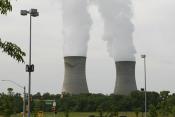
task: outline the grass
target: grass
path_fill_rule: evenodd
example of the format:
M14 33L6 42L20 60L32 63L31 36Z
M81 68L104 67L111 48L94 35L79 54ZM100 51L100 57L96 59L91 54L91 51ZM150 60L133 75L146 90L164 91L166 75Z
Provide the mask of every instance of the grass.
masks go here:
M76 112L72 112L74 113L70 113L69 116L72 117L89 117L87 116L94 114L92 115L97 115L97 113L88 113ZM59 113L55 116L58 117L65 117L64 114L65 113ZM53 114L45 114L46 117L53 117Z

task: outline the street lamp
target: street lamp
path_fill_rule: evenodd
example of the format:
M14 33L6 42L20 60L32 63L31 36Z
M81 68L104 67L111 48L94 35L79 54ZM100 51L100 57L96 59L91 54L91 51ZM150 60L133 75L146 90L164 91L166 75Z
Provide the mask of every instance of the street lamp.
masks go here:
M25 89L26 90L25 86L22 86L15 82L10 80L3 80L1 81L10 82L14 84L20 88L22 88L24 90L23 94L24 95L23 98L23 117L25 117L25 109L26 111L25 106L25 101L26 93Z
M39 11L38 13L37 9L30 9L29 11L25 10L21 10L21 14L22 16L26 16L28 13L30 16L30 32L29 47L29 63L30 64L26 65L26 72L30 73L29 74L29 78L28 91L28 117L30 117L30 104L31 106L30 101L31 87L31 72L34 72L34 66L35 65L31 64L31 36L32 22L32 17L36 17L39 16Z
M145 59L144 60L144 72L145 86L145 117L147 116L147 92L146 94L147 90L147 85L146 87L147 83L146 80L147 76L146 71L146 55L141 55L141 58Z

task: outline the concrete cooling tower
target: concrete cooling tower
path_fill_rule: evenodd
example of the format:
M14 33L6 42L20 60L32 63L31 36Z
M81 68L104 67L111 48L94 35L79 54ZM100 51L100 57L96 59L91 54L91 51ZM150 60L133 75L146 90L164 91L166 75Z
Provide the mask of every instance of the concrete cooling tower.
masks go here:
M76 94L86 93L89 93L87 84L86 79L86 71L85 73L86 69L85 70L86 66L86 57L78 56L67 56L69 57L64 57L65 68L64 81L63 86L63 90L61 90L65 93Z
M116 82L114 92L114 94L127 95L129 95L132 91L136 91L137 89L135 77L135 63L137 62L133 61L118 61L120 62L116 62Z

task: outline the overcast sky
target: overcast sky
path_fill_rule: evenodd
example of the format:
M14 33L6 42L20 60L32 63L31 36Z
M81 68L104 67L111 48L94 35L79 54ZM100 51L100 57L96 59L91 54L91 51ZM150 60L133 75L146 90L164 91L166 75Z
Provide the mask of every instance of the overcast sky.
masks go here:
M32 23L33 27L32 32L32 63L35 64L35 71L32 75L32 93L40 92L61 93L64 76L63 45L62 27L61 6L58 0L19 0L13 2L13 12L8 14L7 16L0 15L0 37L4 40L13 42L19 45L28 55L29 35L29 17L20 16L20 10L23 9L37 8L40 12L40 16L32 19ZM175 93L175 31L175 0L133 0L134 15L133 22L135 26L134 39L134 43L137 51L136 58L137 65L136 66L136 78L138 89L144 86L144 82L143 61L140 57L140 54L147 54L147 86L149 91L156 91L169 90L173 93ZM95 6L90 6L90 12L93 17L93 22L89 44L87 59L87 68L86 72L87 76L87 81L90 92L95 93L101 93L108 94L113 93L116 77L114 60L108 55L106 44L102 39L103 30L102 29L103 25L102 20ZM25 64L18 63L14 60L2 52L0 55L0 80L6 79L14 81L22 85L28 85L28 75L25 71ZM23 91L11 83L0 82L0 92L4 91L9 87L15 88L14 92L21 92ZM26 65L28 62L28 56L25 57Z

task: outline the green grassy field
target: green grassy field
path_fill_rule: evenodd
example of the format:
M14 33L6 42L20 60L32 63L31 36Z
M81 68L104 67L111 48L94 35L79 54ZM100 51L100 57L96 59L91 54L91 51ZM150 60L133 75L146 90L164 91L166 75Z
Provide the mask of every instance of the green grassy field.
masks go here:
M97 113L92 113L94 112L90 113L86 113L78 112L74 112L69 114L71 115L68 117L88 117L90 115L96 115L96 117L99 117L99 114ZM120 114L119 112L119 117L122 115L124 115L128 117L136 117L135 113L133 112L121 112ZM48 113L43 116L45 117L54 117L54 115L52 113ZM65 113L59 113L55 116L57 117L65 117L64 114ZM143 116L145 115L142 116L142 112L141 114L140 112L138 117L145 117ZM170 115L170 116L167 117L174 117ZM163 116L158 116L161 117Z
M76 113L70 113L70 115L68 116L73 117L89 117L87 116L93 114L97 115L97 113L82 113L78 112ZM54 117L54 114L52 113L45 113L44 116L47 117ZM65 113L60 113L56 114L56 117L65 117L64 114Z

